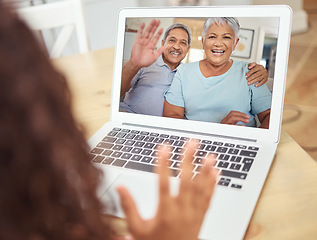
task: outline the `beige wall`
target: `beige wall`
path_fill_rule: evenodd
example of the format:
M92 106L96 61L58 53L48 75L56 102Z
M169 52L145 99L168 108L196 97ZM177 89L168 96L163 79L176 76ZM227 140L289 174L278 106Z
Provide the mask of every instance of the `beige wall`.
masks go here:
M292 11L301 10L303 6L303 1L301 0L252 0L252 3L256 5L274 5L279 4L288 5L294 10Z

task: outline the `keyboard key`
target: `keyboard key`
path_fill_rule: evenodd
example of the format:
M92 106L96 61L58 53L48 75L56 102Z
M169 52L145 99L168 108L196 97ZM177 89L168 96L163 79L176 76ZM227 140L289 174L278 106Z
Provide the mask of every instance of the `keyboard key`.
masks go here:
M178 140L176 141L175 141L173 145L178 147L182 147L183 146L185 142L184 141L180 141Z
M109 156L114 152L112 150L106 149L107 150L103 150L105 151L101 154L105 156Z
M144 138L144 141L148 142L152 142L154 139L154 137L150 136L148 136Z
M225 154L222 154L219 156L219 160L223 160L227 161L228 160L230 156Z
M154 151L151 156L157 157L159 155L159 151Z
M207 151L215 151L216 150L216 146L208 145L207 145L205 149Z
M170 136L166 134L160 134L160 137L163 138L168 138Z
M119 159L115 159L117 160L113 161L112 165L114 166L123 167L124 165L127 161Z
M134 140L141 141L146 137L143 135L137 135L134 139Z
M156 158L154 158L151 163L155 165L158 165L159 164L159 160Z
M151 163L157 165L159 164L159 162L158 158L154 158ZM173 163L173 161L167 161L166 164L168 167L172 167L171 166Z
M209 152L208 155L208 157L214 157L212 158L217 159L218 154L217 153Z
M174 160L178 161L182 161L184 157L184 155L174 154L172 158Z
M236 148L242 149L246 149L248 147L244 145L237 145Z
M123 152L130 152L133 147L129 146L124 146L122 149Z
M146 149L145 149L140 153L143 155L150 155L152 152L152 150Z
M157 133L150 133L150 136L158 137L160 135Z
M121 139L116 139L118 140L114 143L118 144L122 144L127 140L123 139L119 138Z
M97 154L101 154L104 150L105 149L97 148L93 148L90 152L90 153Z
M137 141L133 140L128 140L123 144L130 146L131 146Z
M220 178L219 182L218 180L218 185L225 186L229 186L231 179L227 178Z
M203 150L204 150L204 149L206 145L207 144L199 144L198 149Z
M232 189L233 188L240 189L242 188L242 185L238 184L231 184Z
M254 160L255 159L248 158L244 158L242 162L246 164L252 164Z
M120 157L123 159L127 160L131 158L132 154L130 153L125 153Z
M221 142L214 141L213 144L214 145L218 146L222 146L224 144Z
M101 163L104 158L105 157L99 155L95 157L92 161L93 162L97 163Z
M146 143L144 142L137 142L133 145L136 147L144 147L142 146Z
M179 169L181 166L181 162L176 162L171 166L174 168L175 168Z
M164 149L165 146L162 144L157 144L155 147L156 150L159 150Z
M170 139L177 140L181 137L172 135L171 137L170 135Z
M205 157L207 154L207 152L203 151L197 151L195 155L195 156L200 157Z
M230 147L232 148L236 145L228 143L227 143L226 142L224 146L226 147Z
M243 162L244 164L244 165L242 169L242 171L244 171L248 172L250 169L252 165L254 160L249 158L244 158Z
M191 139L187 137L181 137L180 140L185 141L189 141Z
M110 157L106 157L105 160L102 161L102 164L105 164L110 165L114 160L114 158Z
M96 155L95 154L91 154L89 153L88 155L90 160L92 160Z
M143 135L149 135L149 132L143 131L141 131L140 134Z
M202 143L205 144L211 144L213 142L209 140L203 140Z
M243 159L241 157L237 156L232 156L230 160L232 162L240 163L239 162Z
M202 164L203 163L203 159L198 157L196 157L194 161L194 163L198 164Z
M151 162L153 158L148 156L144 156L141 161L142 162L150 163Z
M133 155L131 159L129 160L138 161L143 157L140 155Z
M145 164L137 162L129 162L123 167L131 169L144 171L148 172L152 172L153 174L154 170L154 166L149 164ZM171 172L172 176L177 177L180 172L179 170L174 169L173 168Z
M115 131L111 131L106 135L109 136L114 136L119 132Z
M122 154L122 152L119 152L118 151L114 152L111 156L117 158L119 158Z
M255 157L257 154L257 152L249 151L245 150L241 150L240 155L242 156Z
M137 162L128 162L125 166L125 168L127 168L131 169L144 171L148 172L152 172L154 171L154 167L153 165L145 164Z
M134 146L137 147L144 147L142 146L146 143L144 142L139 141L137 142L136 142Z
M226 162L219 161L217 167L222 168L228 168L229 164L230 163Z
M241 166L241 164L231 163L230 168L230 169L235 170L240 170Z
M222 153L226 153L228 149L229 148L223 147L218 147L216 152Z
M132 139L137 135L130 133L126 135L125 138L128 139Z
M146 143L144 146L144 148L152 149L155 145L154 143Z
M156 138L152 141L155 143L163 143L164 139L165 138Z
M112 137L108 136L110 137L107 136L105 137L101 140L105 142L114 143L116 140L116 138Z
M121 128L118 128L116 127L111 130L113 131L121 131Z
M223 176L236 178L241 179L245 179L247 176L247 174L233 171L226 170L222 170L220 174Z
M97 145L97 147L98 147L106 149L109 149L115 144L103 142L99 142Z
M142 148L132 148L134 149L130 152L134 154L139 154L142 150Z
M124 138L126 135L127 134L123 132L119 132L121 133L118 133L116 137L120 138Z
M260 149L257 147L250 146L249 145L248 150L258 151Z
M230 148L232 149L229 149L228 153L231 154L237 155L239 151L240 150L236 149Z
M175 148L174 153L183 153L184 154L183 150L184 152L184 148L180 147L176 147L178 148Z
M121 132L128 133L131 131L128 129L122 129Z
M164 142L164 144L171 145L175 142L174 141L173 139L165 139Z
M131 133L135 134L139 134L141 132L137 130L132 130Z
M111 149L115 150L119 150L124 146L122 145L116 145Z

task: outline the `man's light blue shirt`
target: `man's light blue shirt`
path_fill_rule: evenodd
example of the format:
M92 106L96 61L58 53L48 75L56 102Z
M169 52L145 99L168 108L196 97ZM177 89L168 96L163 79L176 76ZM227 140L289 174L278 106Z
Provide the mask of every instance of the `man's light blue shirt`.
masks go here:
M162 116L163 112L164 98L164 94L171 84L172 81L175 74L176 70L171 71L170 67L164 62L161 55L153 64L148 67L141 68L131 81L132 88L126 93L122 102L120 102L120 110L128 112L151 115Z
M248 126L256 126L254 116L266 110L271 108L271 94L265 84L260 87L255 87L254 85L248 86L245 75L248 71L248 62L234 61L231 67L226 73L219 76L206 78L202 74L199 67L199 62L195 62L179 66L172 83L165 95L167 101L171 104L185 108L185 118L193 120L212 122L216 122L220 123L232 110L242 112L247 114L251 117Z

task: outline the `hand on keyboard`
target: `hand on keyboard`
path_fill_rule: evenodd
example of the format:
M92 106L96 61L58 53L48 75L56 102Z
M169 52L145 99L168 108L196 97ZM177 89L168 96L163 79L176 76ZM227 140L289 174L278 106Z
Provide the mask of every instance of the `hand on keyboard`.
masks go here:
M206 212L209 206L209 203L213 193L216 181L216 173L213 167L215 160L210 158L206 160L200 174L196 175L194 179L192 179L193 174L192 171L193 166L192 163L195 151L198 145L197 143L190 142L188 151L186 153L181 167L182 171L180 178L181 180L178 196L172 196L169 187L169 178L171 171L168 167L168 160L170 153L166 148L160 151L159 156L159 166L155 169L159 175L159 202L156 215L153 219L147 220L142 219L136 207L136 204L126 188L121 186L117 189L121 199L121 204L126 216L129 230L135 240L162 240L160 239L169 240L181 239L184 240L194 240L198 239L198 235Z

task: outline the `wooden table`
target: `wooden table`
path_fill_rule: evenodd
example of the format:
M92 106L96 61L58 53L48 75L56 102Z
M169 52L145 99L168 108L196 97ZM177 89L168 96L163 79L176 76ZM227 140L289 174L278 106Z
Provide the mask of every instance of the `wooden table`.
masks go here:
M273 240L317 240L317 164L287 133L282 130L281 138L273 164L253 215L245 239L252 240L264 239ZM112 48L92 52L87 54L65 57L53 60L54 64L67 76L73 94L75 114L78 120L86 129L86 137L88 138L102 126L109 118L114 53L114 49ZM117 228L121 231L125 231L125 224L120 220L114 220Z

